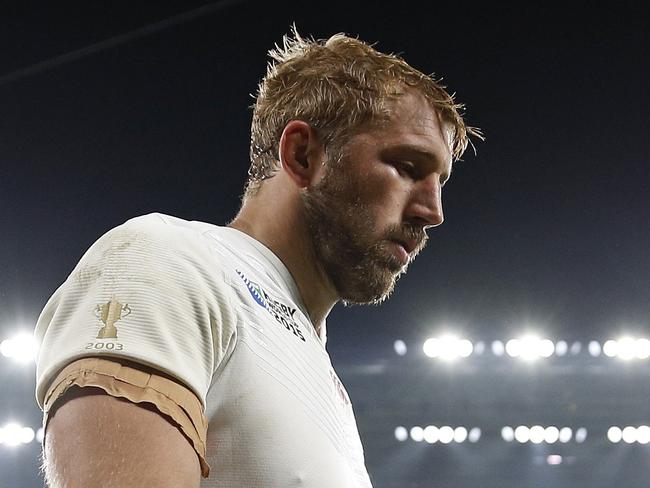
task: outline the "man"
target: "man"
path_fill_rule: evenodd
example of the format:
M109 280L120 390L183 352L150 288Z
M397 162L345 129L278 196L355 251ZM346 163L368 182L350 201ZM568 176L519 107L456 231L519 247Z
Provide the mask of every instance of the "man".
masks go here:
M260 85L253 114L250 176L240 212L227 228L155 214L134 218L99 238L46 305L35 332L42 343L38 360L36 397L44 410L44 459L46 476L51 487L287 487L358 488L371 486L349 398L332 367L325 348L327 315L336 302L379 303L390 294L395 282L426 242L425 230L443 223L441 190L474 129L466 127L453 100L438 83L394 56L382 54L360 41L338 34L325 41L304 40L296 33L270 54L275 62Z

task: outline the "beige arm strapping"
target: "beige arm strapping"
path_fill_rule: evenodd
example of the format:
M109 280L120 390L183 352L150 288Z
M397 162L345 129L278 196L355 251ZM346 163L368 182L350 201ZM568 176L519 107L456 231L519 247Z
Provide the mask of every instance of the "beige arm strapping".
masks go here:
M111 396L125 398L134 403L146 402L152 404L163 414L171 418L191 443L199 458L202 476L208 478L210 467L206 460L206 443L208 422L203 412L203 406L195 394L189 389L175 381L154 372L145 372L134 367L120 363L120 359L92 357L74 361L61 370L45 393L43 427L46 432L48 417L58 399L72 386L85 387L98 387Z

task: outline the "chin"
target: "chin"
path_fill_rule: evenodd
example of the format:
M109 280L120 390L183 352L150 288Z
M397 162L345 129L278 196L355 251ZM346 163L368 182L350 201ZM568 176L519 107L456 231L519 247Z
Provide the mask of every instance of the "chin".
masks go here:
M396 274L383 269L383 273L378 273L361 282L357 281L356 286L350 286L351 282L347 281L347 286L342 287L339 291L339 295L344 305L348 306L353 305L378 305L390 297L394 290L397 279L403 272Z

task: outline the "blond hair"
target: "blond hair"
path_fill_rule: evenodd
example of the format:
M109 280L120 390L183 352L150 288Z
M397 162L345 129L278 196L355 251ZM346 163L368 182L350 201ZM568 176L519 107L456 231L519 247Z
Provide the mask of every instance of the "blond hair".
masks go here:
M482 139L480 129L466 126L461 114L464 105L455 102L440 81L413 68L397 55L380 53L364 42L341 33L324 40L305 39L299 35L294 24L291 36L285 34L282 46L269 51L270 60L266 75L259 85L253 112L251 133L249 177L245 197L254 194L263 180L272 176L278 169L278 145L283 129L289 121L298 119L309 123L316 131L328 152L340 149L346 140L362 125L379 121L387 118L386 101L401 94L400 88L411 87L420 91L452 129L451 149L454 160L459 159L467 147L470 134Z

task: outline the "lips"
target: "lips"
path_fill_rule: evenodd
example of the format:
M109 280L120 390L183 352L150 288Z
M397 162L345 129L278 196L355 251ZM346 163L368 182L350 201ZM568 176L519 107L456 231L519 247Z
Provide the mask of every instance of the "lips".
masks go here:
M389 241L394 245L395 249L395 254L399 259L401 261L402 265L406 265L408 263L410 254L407 242L393 239Z
M414 250L417 246L418 242L414 240L402 239L392 239L392 242L394 242L398 244L403 247L408 255L410 255Z

